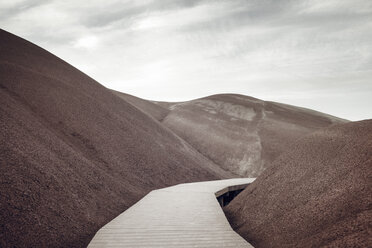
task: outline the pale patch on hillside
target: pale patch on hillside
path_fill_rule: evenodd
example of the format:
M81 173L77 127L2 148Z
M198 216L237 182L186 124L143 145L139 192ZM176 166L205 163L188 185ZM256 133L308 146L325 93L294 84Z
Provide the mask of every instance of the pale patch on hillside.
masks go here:
M252 108L248 108L244 106L236 104L228 103L220 101L206 100L199 100L195 102L194 103L194 104L199 106L205 111L212 114L225 114L225 115L244 120L251 121L252 121L256 114Z

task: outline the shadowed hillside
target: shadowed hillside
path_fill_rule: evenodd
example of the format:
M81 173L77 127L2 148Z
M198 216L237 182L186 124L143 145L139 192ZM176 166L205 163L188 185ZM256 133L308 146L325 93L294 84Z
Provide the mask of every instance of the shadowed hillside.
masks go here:
M224 94L211 96L186 102L172 103L163 102L151 102L131 96L121 95L126 99L144 111L152 115L190 144L201 153L219 165L224 169L240 176L246 176L255 177L262 173L266 166L298 139L318 129L326 127L335 123L343 123L347 121L315 111L298 107L272 102L263 101L249 96L230 94ZM154 103L162 109L155 109ZM169 109L168 115L163 109ZM159 119L159 111L163 113Z
M81 247L86 246L97 230L103 225L130 206L150 190L178 183L222 178L228 175L174 134L150 117L70 65L41 48L7 32L0 30L0 208L0 247Z
M225 208L225 212L235 230L256 247L363 247L372 247L371 235L372 203L372 120L368 120L334 126L314 133L295 143L288 152L283 153L272 165Z
M216 95L183 103L179 103L169 107L171 111L162 122L199 151L224 169L242 176L258 176L265 168L267 163L272 161L297 139L320 128L326 127L334 123L345 121L318 112L282 104L264 101L246 96L229 94L231 95Z

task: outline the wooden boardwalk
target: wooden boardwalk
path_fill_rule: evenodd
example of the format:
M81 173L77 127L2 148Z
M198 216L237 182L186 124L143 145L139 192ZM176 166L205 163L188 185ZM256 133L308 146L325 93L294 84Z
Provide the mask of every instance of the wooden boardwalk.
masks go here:
M151 192L134 205L107 224L97 232L88 247L92 248L97 247L122 247L135 248L139 247L143 248L148 247L173 247L177 248L190 247L231 247L235 248L252 246L232 230L216 198L216 196L226 193L227 189L234 189L242 188L255 180L252 178L240 178L234 179L182 184L157 190Z

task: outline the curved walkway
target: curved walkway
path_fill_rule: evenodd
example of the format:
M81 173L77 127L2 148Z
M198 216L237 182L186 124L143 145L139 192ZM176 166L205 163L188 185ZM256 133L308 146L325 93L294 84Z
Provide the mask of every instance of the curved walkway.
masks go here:
M216 198L229 190L242 188L254 181L254 178L240 178L223 180L181 184L170 187L152 191L134 205L107 224L97 232L88 247L131 247L129 248L146 247L175 247L179 248L188 247L232 247L236 248L245 247L253 247L242 238L232 229L225 216Z

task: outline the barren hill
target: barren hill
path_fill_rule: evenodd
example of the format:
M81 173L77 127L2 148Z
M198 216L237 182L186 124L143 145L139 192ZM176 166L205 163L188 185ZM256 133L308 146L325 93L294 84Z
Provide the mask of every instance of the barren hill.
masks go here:
M153 189L184 182L216 179L226 177L226 173L161 124L67 63L39 47L0 29L0 200L0 247L81 247L87 245L94 234L100 227L130 206L148 192Z
M371 235L372 205L372 120L337 125L314 133L302 139L293 145L290 150L282 154L272 165L225 208L225 212L235 230L256 247L372 247Z
M163 102L151 102L131 96L121 95L139 108L152 115L190 144L197 150L223 168L237 175L255 177L262 173L268 164L276 158L294 142L298 139L316 130L338 123L348 122L342 119L312 110L274 102L268 102L244 95L228 94L220 94L185 102L171 103ZM162 113L160 119L158 112ZM154 103L159 107L154 107ZM169 109L167 113L164 109Z

